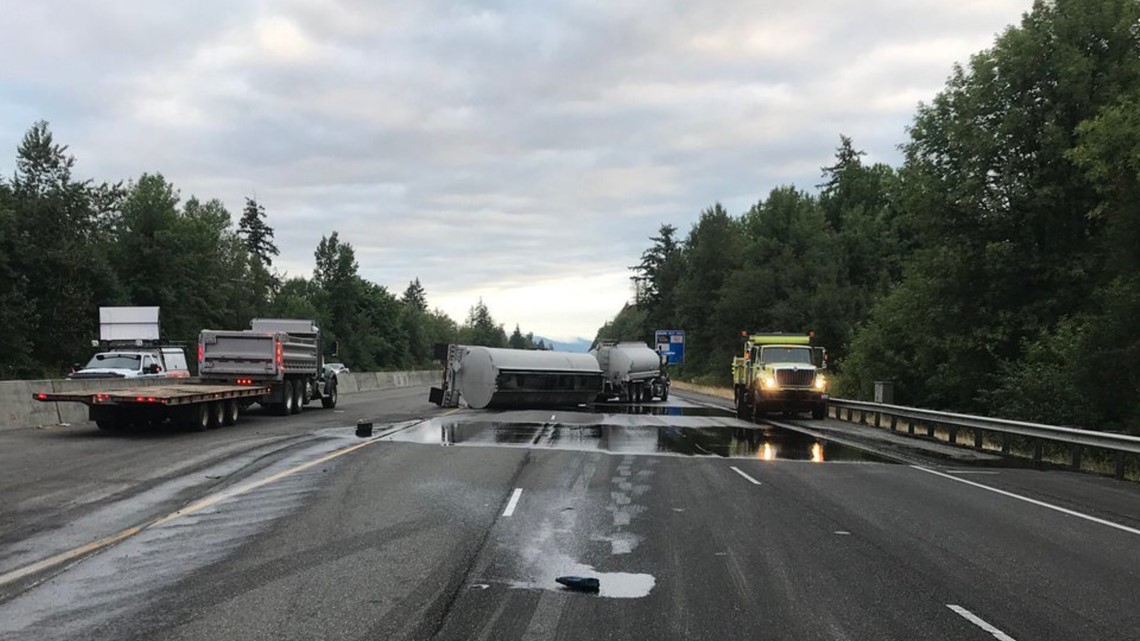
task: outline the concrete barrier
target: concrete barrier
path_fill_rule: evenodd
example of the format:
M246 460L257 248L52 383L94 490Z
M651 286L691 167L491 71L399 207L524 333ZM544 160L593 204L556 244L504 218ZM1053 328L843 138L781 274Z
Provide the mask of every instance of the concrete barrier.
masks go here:
M50 392L61 393L100 389L117 389L184 382L174 379L157 378L153 379L115 379L0 381L0 431L66 423L79 423L88 421L88 407L81 403L45 403L34 400L33 395L40 392ZM338 375L338 392L344 394L439 384L440 372L428 370L404 372L370 372Z

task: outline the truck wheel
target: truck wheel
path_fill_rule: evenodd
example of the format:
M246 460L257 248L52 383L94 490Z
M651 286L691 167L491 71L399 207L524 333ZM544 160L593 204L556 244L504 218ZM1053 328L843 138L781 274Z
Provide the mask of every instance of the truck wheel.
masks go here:
M213 401L208 404L208 427L213 430L220 427L224 424L225 412L225 405L224 401Z
M236 424L239 418L240 412L239 402L235 399L224 401L224 413L222 425L226 426L232 426Z
M302 381L294 381L294 392L292 412L294 414L300 414L303 408L305 391L306 384Z
M197 403L184 407L180 413L178 420L179 426L190 431L205 431L210 426L210 418L207 403Z
M313 399L313 393L315 384L312 380L306 379L303 383L303 387L302 406L307 406Z
M643 387L642 402L647 403L652 402L654 397L652 385L646 385Z
M334 377L329 383L327 392L325 396L323 396L321 400L323 409L332 409L336 407L338 398L337 383Z
M286 416L293 413L294 399L294 390L292 381L287 380L283 382L283 389L282 393L283 401L276 405L277 415Z
M816 420L821 420L825 418L827 413L827 409L825 403L820 403L813 405L811 412L812 418Z
M668 400L669 392L668 388L666 387L662 393L660 398L661 398L662 403Z
M99 430L107 432L118 432L123 430L125 426L122 420L115 418L99 418L95 422Z
M747 404L745 396L738 393L736 397L736 415L739 420L749 420L751 412Z

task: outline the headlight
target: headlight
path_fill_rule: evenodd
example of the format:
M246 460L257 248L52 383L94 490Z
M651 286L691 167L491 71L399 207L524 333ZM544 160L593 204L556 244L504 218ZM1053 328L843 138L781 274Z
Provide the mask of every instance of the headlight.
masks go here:
M826 389L826 380L824 376L820 375L815 378L814 386L817 390L821 390L821 391Z
M775 389L777 386L776 380L773 378L764 378L763 381L763 386L767 389Z

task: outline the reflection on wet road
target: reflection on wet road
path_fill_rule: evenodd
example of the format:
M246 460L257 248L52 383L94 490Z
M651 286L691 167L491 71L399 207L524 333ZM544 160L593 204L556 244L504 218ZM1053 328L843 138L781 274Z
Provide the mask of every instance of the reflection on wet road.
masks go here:
M597 412L576 410L556 412L512 411L465 414L437 418L389 436L386 440L450 446L495 446L541 448L632 454L668 454L690 456L711 456L773 460L890 462L864 451L797 432L764 425L755 425L735 418L727 411L709 407L665 405L599 406Z

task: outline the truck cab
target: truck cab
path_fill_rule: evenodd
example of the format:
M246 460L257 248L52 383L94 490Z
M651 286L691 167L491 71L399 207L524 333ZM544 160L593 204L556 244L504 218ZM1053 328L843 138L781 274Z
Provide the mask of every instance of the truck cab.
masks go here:
M733 359L734 393L737 413L740 418L749 419L761 418L765 413L779 411L792 413L810 411L813 419L822 419L826 414L827 391L826 368L826 350L811 345L812 335L770 334L745 334L746 339L742 355Z

